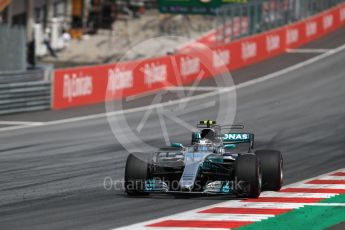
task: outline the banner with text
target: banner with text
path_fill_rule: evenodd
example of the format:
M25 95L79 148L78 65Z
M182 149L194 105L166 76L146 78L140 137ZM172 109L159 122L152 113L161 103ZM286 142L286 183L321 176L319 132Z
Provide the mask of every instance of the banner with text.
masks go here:
M177 86L187 84L192 82L202 75L198 73L203 72L202 78L209 77L215 77L216 75L226 71L233 70L258 62L282 53L288 48L295 48L319 38L340 27L345 25L345 3L339 6L302 21L263 33L258 35L247 37L224 46L214 47L207 49L190 49L182 54L179 54L149 59L132 61L105 65L56 70L54 74L53 85L53 97L52 108L59 109L97 103L161 89L168 86Z

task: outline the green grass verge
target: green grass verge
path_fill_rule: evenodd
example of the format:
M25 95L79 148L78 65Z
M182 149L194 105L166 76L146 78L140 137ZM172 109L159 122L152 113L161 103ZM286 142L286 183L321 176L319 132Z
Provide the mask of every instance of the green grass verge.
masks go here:
M272 218L239 228L241 230L295 230L305 229L312 230L320 230L325 229L342 222L345 221L345 206L306 206L277 216ZM320 203L345 203L345 194L341 194L332 198L322 200Z

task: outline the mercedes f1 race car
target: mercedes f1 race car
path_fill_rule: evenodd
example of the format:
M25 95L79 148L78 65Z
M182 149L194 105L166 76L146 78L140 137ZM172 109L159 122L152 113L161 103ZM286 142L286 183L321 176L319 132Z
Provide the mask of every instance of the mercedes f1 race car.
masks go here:
M173 143L171 147L163 148L151 153L132 153L127 157L125 172L125 190L130 196L147 195L151 193L192 194L204 194L209 195L213 194L232 195L240 197L246 197L257 198L263 190L276 191L281 189L283 178L283 160L281 152L273 150L258 150L254 151L254 134L242 132L229 132L232 130L245 128L241 125L217 125L215 121L208 120L200 122L196 127L198 131L192 133L192 137L191 144L187 146L177 143ZM223 134L223 130L229 130Z

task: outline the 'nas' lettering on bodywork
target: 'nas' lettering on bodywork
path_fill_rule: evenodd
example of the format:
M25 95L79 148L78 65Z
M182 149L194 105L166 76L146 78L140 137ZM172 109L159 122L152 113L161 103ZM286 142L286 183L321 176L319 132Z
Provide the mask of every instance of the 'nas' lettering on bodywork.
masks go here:
M225 134L224 136L224 140L248 140L249 138L249 134L242 134L236 133L238 134L233 133L231 134Z

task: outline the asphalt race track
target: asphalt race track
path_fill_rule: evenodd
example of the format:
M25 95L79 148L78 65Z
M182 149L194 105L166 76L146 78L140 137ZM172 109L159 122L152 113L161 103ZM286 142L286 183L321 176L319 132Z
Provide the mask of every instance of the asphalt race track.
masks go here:
M166 196L155 196L147 198L129 198L122 191L106 190L103 185L104 177L110 177L116 181L123 177L125 161L127 153L123 147L115 138L105 117L53 124L0 132L0 229L109 229L159 217L219 202L225 198L204 198L200 197L186 198ZM256 149L270 148L282 150L285 162L285 183L287 184L322 174L345 166L345 124L344 120L345 108L345 49L324 59L273 79L241 88L237 92L237 106L236 121L245 123L256 135ZM165 145L157 117L153 116L146 121L143 138L146 142L156 146ZM166 123L171 139L185 143L190 139L190 132L167 119ZM215 110L206 109L201 112L187 112L181 115L180 119L192 125L201 119L213 119L216 115ZM129 124L137 124L143 116L144 111L125 114ZM192 101L190 106L205 104L210 101L218 101L218 96ZM335 39L345 43L345 34L343 29ZM277 59L266 62L273 70ZM30 120L30 114L22 115L13 117ZM41 113L46 116L54 112ZM35 113L35 119L41 118ZM8 116L1 120L12 117Z

